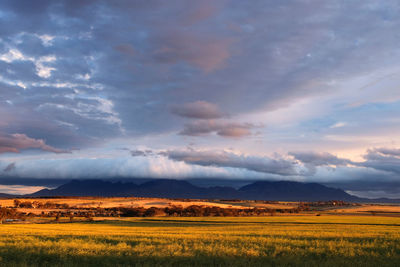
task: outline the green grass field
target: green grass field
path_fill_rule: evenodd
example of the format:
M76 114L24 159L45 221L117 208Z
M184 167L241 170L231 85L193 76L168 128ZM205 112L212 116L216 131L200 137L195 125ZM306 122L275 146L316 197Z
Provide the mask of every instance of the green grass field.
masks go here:
M132 218L119 221L100 221L88 223L31 224L8 224L0 225L0 265L5 266L400 266L400 218L381 217L329 216L278 216L276 217L231 218L223 217L191 218Z

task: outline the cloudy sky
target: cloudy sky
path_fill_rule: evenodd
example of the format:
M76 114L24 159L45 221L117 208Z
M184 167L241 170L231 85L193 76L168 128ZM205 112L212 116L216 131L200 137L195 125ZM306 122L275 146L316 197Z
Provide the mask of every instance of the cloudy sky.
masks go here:
M22 192L37 189L34 184L28 187L19 186L23 178L85 178L136 177L262 179L312 181L336 185L360 196L378 197L383 196L400 198L400 32L399 1L242 1L238 0L166 1L147 0L121 1L56 1L23 1L5 0L0 2L0 182L6 178L15 181L13 186L0 185L0 192Z

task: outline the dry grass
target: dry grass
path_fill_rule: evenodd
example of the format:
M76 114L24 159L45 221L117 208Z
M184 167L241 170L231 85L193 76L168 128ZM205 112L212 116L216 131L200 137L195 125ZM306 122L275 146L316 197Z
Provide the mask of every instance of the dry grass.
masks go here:
M342 213L356 213L354 212L361 213L368 213L372 212L381 213L400 213L400 206L396 205L387 205L369 204L363 204L365 205L353 207L345 209L337 209L337 212Z

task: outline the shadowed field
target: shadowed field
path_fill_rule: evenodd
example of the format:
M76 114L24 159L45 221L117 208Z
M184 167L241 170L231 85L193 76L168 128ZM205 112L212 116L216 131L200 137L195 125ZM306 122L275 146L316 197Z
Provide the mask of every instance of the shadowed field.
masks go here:
M99 221L84 223L33 224L16 224L0 225L0 264L10 266L155 266L264 266L268 265L293 266L396 266L400 260L400 218L369 216L281 216L277 217L258 217L236 218L221 217L177 218L141 218L118 220Z

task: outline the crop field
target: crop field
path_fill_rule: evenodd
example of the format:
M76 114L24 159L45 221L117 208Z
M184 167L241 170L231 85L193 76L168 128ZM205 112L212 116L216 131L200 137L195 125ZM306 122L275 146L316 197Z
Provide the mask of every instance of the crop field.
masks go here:
M0 266L7 266L398 266L400 261L400 217L362 216L325 216L233 217L201 217L175 218L171 217L108 219L97 218L94 222L69 222L62 218L59 223L27 224L0 224Z

